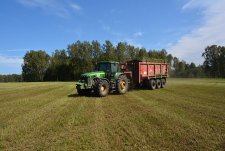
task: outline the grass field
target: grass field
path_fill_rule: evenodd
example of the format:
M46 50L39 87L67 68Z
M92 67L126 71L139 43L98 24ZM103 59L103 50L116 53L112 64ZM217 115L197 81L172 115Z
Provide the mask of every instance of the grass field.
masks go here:
M0 83L0 150L105 150L169 150L225 150L225 80L215 79L169 79L166 88L152 91L148 90L133 90L124 95L117 95L113 94L103 98L93 97L80 97L76 95L73 82L32 83Z

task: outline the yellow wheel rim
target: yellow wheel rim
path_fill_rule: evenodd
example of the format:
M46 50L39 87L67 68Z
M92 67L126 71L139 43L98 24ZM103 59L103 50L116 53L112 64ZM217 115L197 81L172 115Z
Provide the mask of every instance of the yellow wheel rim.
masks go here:
M101 87L101 91L105 91L106 89L106 85L103 84Z
M126 81L125 80L121 80L120 82L120 86L121 90L124 90L126 87Z

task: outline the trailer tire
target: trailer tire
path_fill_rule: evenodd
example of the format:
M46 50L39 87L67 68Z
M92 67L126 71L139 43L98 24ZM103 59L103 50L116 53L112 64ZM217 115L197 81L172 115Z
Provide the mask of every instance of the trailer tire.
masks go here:
M166 83L166 79L164 78L162 78L161 81L161 88L164 88Z
M161 87L161 80L160 79L156 79L156 89L162 88Z
M116 85L116 92L120 94L125 94L127 91L129 87L128 82L128 80L126 76L125 75L121 75L118 79Z
M149 87L152 91L153 90L156 88L156 80L154 79L150 79L149 82Z
M96 85L95 90L94 90L96 95L100 97L104 97L108 95L109 91L109 83L105 80L99 80L97 84Z

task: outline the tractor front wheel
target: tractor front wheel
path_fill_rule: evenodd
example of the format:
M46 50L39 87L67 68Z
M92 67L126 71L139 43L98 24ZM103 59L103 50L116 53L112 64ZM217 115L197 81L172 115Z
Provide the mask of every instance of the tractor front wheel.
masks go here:
M125 94L127 92L129 85L128 84L128 80L126 76L125 75L121 75L117 81L116 86L116 91L120 94Z
M108 95L109 91L109 83L105 80L99 80L95 88L95 94L96 92L97 96L104 97Z
M77 91L78 95L82 96L85 95L85 91L82 89L77 89Z

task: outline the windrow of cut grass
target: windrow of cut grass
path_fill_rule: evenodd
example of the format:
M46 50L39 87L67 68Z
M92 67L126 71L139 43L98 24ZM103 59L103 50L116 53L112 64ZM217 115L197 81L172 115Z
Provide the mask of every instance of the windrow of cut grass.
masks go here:
M221 79L169 79L166 88L154 90L134 90L130 91L124 95L111 94L105 98L80 96L76 95L75 82L54 82L32 83L0 83L0 150L169 150L225 150L225 80Z

